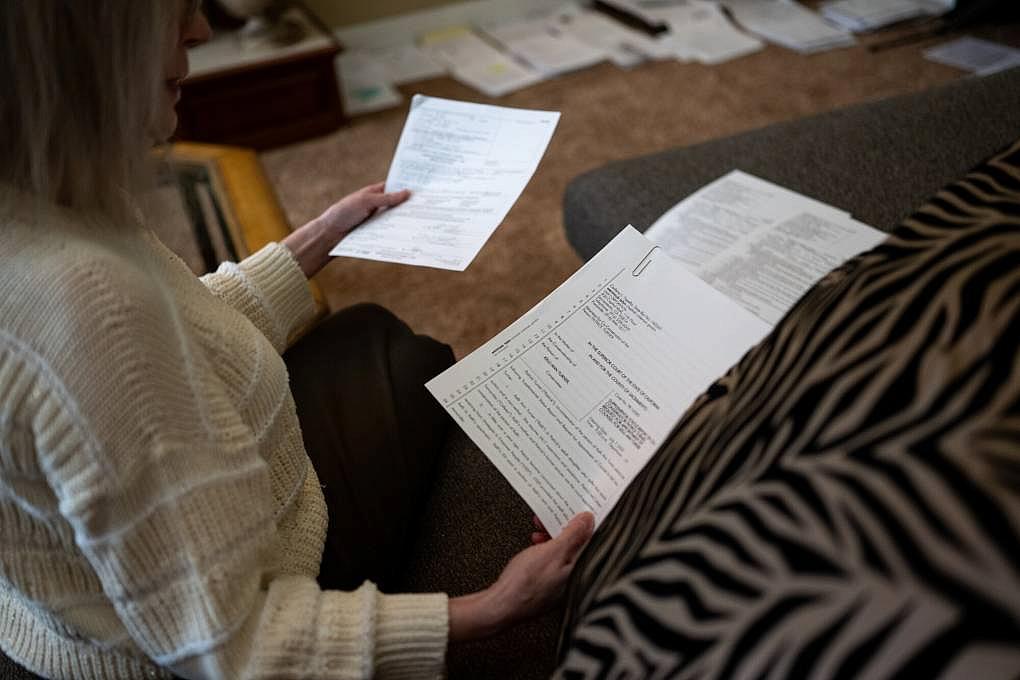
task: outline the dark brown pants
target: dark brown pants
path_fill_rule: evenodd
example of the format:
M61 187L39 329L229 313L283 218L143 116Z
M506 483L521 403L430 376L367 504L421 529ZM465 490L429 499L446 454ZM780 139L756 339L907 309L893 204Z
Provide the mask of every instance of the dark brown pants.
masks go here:
M318 582L325 588L351 590L368 578L385 590L402 566L412 530L433 480L436 459L445 441L451 420L423 385L454 362L451 348L430 338L414 334L403 322L381 307L364 304L334 314L284 354L307 452L323 485L329 513L329 529Z

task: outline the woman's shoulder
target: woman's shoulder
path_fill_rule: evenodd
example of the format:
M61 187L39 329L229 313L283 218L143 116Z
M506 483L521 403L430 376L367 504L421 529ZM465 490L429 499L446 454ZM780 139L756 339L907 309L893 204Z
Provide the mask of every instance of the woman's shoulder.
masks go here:
M138 257L139 250L145 247L145 238L140 227L129 225L116 225L98 218L78 217L56 209L27 215L6 215L0 218L0 284L4 289L19 288L30 298L36 295L50 297L63 294L87 298L91 290L89 284L102 283L124 289L126 293L141 292L157 282Z
M146 246L139 228L129 229L83 219L79 221L57 211L25 217L6 216L0 220L0 333L47 354L63 352L89 338L102 338L93 332L101 327L110 330L116 325L125 333L135 326L148 324L161 316L172 316L173 295L168 295L165 284L138 255Z

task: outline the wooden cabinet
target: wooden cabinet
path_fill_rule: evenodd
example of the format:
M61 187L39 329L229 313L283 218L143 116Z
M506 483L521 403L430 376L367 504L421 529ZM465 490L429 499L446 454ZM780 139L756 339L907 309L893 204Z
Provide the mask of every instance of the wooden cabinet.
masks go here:
M297 44L282 48L244 48L236 35L222 34L191 52L192 74L183 84L181 100L178 104L179 124L176 138L182 140L243 146L261 150L328 133L341 125L344 119L339 94L334 62L341 48L331 36L313 35Z

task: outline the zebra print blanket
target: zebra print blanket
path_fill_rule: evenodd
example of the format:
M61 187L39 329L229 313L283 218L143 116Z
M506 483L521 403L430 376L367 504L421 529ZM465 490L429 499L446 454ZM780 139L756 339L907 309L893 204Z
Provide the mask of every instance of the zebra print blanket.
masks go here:
M769 336L699 398L593 539L573 577L561 641L559 678L645 678L1020 678L1020 149L1019 142L940 193L892 233L887 241L829 274L806 295Z

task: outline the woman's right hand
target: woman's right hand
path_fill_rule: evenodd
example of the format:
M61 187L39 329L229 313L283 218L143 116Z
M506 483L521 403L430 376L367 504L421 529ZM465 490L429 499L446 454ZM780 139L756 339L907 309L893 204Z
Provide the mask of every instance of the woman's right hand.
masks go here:
M449 620L450 640L454 642L480 638L491 635L548 610L561 596L567 579L582 549L591 537L594 526L594 516L586 511L574 517L556 538L539 542L517 554L507 565L495 583L485 590L469 595L453 598L449 602Z

